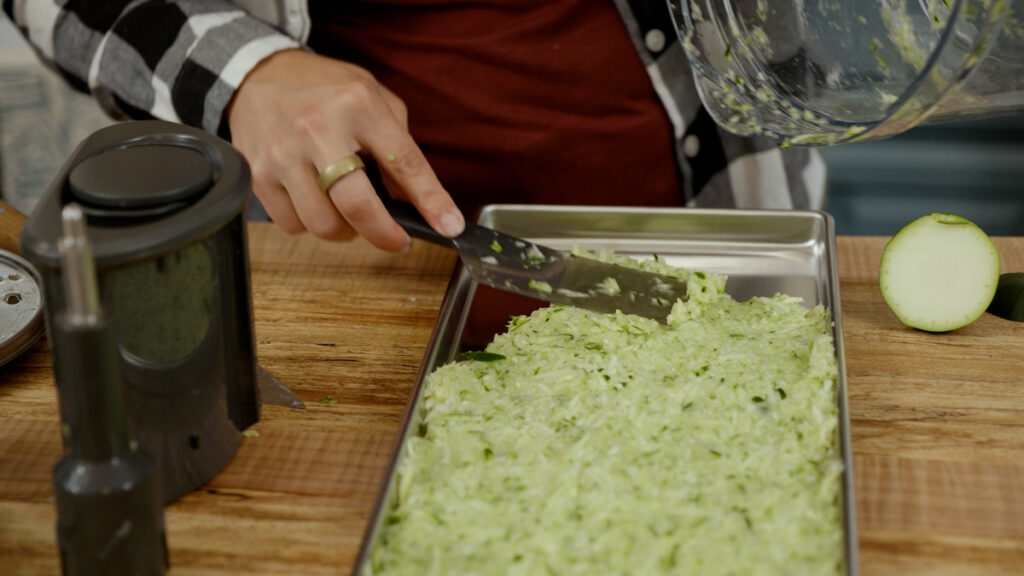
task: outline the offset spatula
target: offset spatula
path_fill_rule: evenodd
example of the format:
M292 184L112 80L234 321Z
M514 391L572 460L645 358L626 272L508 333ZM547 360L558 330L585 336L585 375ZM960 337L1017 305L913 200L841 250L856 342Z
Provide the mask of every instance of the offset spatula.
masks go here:
M457 238L447 238L434 231L411 204L382 198L392 216L411 236L456 249L469 274L480 284L554 303L574 306L612 314L617 310L650 318L664 323L676 299L686 299L686 283L675 278L576 256L468 222L465 231Z

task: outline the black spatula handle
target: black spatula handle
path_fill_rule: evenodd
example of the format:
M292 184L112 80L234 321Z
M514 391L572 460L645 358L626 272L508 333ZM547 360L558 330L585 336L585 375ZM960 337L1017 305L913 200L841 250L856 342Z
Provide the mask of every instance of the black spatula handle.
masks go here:
M456 247L453 239L443 236L432 228L412 204L381 196L381 199L391 215L400 226L411 236L450 248Z

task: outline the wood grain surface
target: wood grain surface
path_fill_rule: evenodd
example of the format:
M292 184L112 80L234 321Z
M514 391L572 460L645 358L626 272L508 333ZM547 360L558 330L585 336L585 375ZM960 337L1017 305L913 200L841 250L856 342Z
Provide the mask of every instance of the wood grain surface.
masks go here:
M306 411L265 405L257 437L245 437L233 461L207 484L165 509L173 574L349 574L352 568L455 260L445 249L417 242L408 256L379 252L360 240L336 246L303 236L289 237L267 223L250 225L252 280L260 363L306 402ZM877 290L877 267L885 238L839 238L841 301L853 442L861 575L976 575L1021 574L1024 561L1024 325L986 316L960 331L932 335L902 327L884 305ZM14 363L0 368L0 574L58 574L50 470L61 453L56 402L47 347L44 341ZM1024 238L998 238L1005 270L1024 270Z
M19 234L25 222L26 217L11 205L0 199L0 250L6 250L15 253L20 254L19 243Z

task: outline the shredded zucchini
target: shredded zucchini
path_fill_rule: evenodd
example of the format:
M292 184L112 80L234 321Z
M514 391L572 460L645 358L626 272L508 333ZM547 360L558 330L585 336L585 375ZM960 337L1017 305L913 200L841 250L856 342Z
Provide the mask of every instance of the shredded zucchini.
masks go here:
M799 299L781 295L738 303L725 294L723 275L676 270L659 261L630 264L688 280L690 300L675 304L667 325L632 315L595 313L571 307L551 306L514 320L486 349L488 357L445 365L429 376L422 401L422 433L407 440L397 474L397 494L364 573L376 575L743 575L840 574L844 568L840 459L837 440L836 363L828 316L822 307L806 308Z

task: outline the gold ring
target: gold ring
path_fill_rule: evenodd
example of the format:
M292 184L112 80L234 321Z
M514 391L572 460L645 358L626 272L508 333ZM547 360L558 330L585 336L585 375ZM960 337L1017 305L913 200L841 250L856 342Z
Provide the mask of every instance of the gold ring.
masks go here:
M327 167L324 171L319 174L318 183L322 190L326 192L340 179L353 171L361 169L365 169L365 164L358 155L353 154L344 157Z

